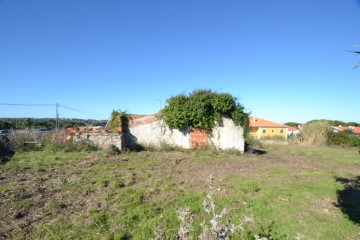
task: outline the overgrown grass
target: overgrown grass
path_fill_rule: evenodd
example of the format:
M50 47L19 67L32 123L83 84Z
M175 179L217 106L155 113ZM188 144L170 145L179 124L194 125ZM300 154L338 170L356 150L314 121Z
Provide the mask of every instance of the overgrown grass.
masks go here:
M94 145L92 142L84 140L78 141L66 141L66 136L67 134L65 130L59 131L42 132L38 132L34 130L23 130L10 135L9 136L11 148L18 152L36 151L45 150L50 150L54 152L59 151L73 152L86 151L86 152L98 150L98 146Z
M150 239L155 238L155 231L160 231L164 239L176 239L181 222L178 216L178 210L188 208L193 218L193 223L188 237L195 240L202 232L202 223L210 220L211 216L203 211L203 202L208 193L206 178L212 173L215 177L213 197L217 203L216 213L227 207L229 212L223 217L223 221L231 220L237 226L245 216L254 215L254 222L244 225L244 231L238 230L232 233L232 239L254 239L255 235L272 239L293 239L301 235L303 239L356 239L360 236L359 223L338 206L339 193L347 187L334 178L339 177L352 179L359 175L359 152L355 149L350 149L293 145L263 145L264 155L241 155L228 152L217 152L210 149L204 150L158 151L126 152L115 157L102 152L69 152L48 150L17 153L12 160L0 167L0 217L3 222L0 232L1 238L26 239Z

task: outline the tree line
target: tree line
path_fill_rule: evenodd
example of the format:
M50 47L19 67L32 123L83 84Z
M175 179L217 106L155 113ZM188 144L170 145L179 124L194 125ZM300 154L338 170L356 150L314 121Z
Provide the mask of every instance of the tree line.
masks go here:
M45 118L0 118L0 129L13 129L38 128L43 128L54 129L56 124L55 119ZM63 128L75 127L96 126L106 126L107 120L82 119L60 119L60 127Z
M351 126L356 127L360 126L360 123L354 122L347 122L336 120L331 120L321 119L319 120L311 120L306 123L306 124L315 122L319 122L319 121L323 122L327 122L332 126L340 126L338 125L345 126ZM297 127L303 125L302 123L294 122L286 122L288 123L284 123L284 125L295 127Z

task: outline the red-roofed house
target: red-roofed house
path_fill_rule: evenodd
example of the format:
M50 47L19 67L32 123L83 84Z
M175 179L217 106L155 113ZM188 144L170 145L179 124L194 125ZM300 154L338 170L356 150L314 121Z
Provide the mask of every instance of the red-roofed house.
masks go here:
M360 127L353 127L355 128L351 131L355 134L358 135L360 135Z
M282 138L287 139L287 136L288 126L274 122L257 117L254 116L250 117L249 116L250 135L258 139L265 138L271 138L278 137Z
M298 135L300 132L300 128L295 127L291 126L288 126L288 134L287 132L288 136L293 135Z
M340 132L348 130L351 131L351 127L349 128L348 126L344 126L338 125L340 126L333 126L332 129L333 127L333 132Z
M336 132L349 131L354 134L356 135L360 135L360 127L347 126L343 126L339 125L340 126L333 126L332 129L333 127L333 132Z

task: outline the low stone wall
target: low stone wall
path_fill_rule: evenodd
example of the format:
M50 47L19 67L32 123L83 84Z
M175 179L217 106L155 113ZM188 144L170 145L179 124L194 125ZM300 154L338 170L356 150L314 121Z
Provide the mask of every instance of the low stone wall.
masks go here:
M78 133L73 136L73 141L86 140L88 140L101 147L105 148L111 146L109 145L113 145L116 147L120 150L123 150L125 142L124 141L124 135L121 133Z

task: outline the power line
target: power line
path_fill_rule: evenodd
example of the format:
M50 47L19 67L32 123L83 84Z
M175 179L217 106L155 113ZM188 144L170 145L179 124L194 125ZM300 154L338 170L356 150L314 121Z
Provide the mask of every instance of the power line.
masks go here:
M56 119L60 118L59 117L59 115L58 108L60 107L69 110L79 113L85 114L86 115L90 115L98 117L102 117L106 116L105 114L101 114L93 112L73 108L58 104L59 103L51 104L32 104L14 103L0 103L0 105L7 106L23 106L30 107L45 106L49 106L56 107Z
M27 104L11 103L0 103L0 105L15 106L54 106L57 104Z
M102 116L106 116L105 114L101 114L93 112L87 111L82 110L68 107L61 105L58 106L61 107L65 109L71 110L76 112L85 114L89 115Z

